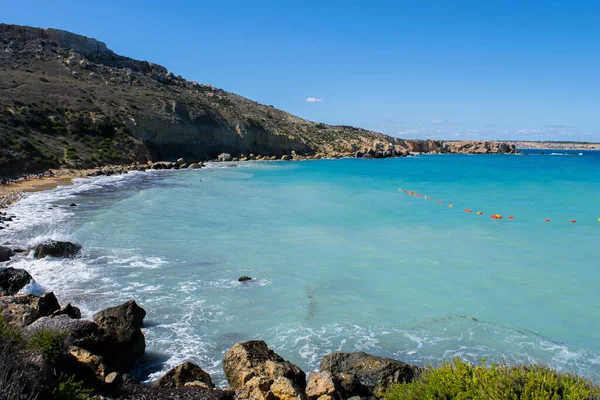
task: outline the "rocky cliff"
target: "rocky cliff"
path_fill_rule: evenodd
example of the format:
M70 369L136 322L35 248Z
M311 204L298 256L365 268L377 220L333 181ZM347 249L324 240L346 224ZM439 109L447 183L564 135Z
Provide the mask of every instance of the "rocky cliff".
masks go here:
M283 111L204 84L186 80L169 72L162 66L117 55L102 42L65 31L0 24L0 177L64 166L76 168L87 168L108 163L127 163L159 159L172 160L181 157L199 160L215 159L222 151L241 158L250 154L279 157L289 155L315 157L352 155L374 157L405 155L409 152L444 153L453 152L501 153L514 151L514 147L503 143L475 142L460 145L455 142L405 140L350 126L333 126L305 120Z

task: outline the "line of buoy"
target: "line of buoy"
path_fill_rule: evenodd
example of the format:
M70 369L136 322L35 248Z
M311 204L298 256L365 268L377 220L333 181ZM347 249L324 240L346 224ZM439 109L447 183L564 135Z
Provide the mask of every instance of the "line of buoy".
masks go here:
M402 190L400 187L398 190L415 197L422 198L426 200L434 200L433 198L428 196L424 196L421 194L406 190ZM501 220L505 217L499 214L492 214L491 219ZM435 202L441 205L443 204L443 201L436 199L435 198ZM508 216L508 220L513 220L516 218L512 215ZM472 210L465 208L464 211L468 213L472 213ZM477 210L477 215L483 215L483 212ZM577 221L573 218L569 223L576 223ZM453 208L453 204L452 203L448 204L448 208ZM550 219L545 219L544 222L546 223L550 223ZM600 216L597 221L600 222Z

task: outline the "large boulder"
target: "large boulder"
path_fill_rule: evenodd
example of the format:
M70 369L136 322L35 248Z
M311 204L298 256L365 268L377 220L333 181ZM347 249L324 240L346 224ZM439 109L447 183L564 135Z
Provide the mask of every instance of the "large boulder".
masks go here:
M233 345L227 352L223 361L223 368L230 385L240 399L267 399L271 400L280 399L290 399L305 400L304 391L306 387L306 375L299 367L284 359L269 348L264 341L248 341Z
M5 321L10 325L14 327L23 328L31 324L35 321L42 317L48 316L61 308L58 302L52 291L41 296L37 296L32 294L24 294L4 297L0 297L0 314Z
M10 296L14 295L25 286L32 281L32 278L28 272L23 269L17 269L10 267L6 268L0 268L0 296Z
M233 157L228 153L222 153L218 155L218 161L232 161Z
M0 246L0 262L4 262L9 260L14 254L14 252L9 248L4 246Z
M320 372L327 371L332 373L333 377L341 383L347 397L358 396L372 396L381 397L392 384L403 382L410 382L419 375L420 371L419 367L388 358L379 357L360 352L344 353L346 352L332 352L323 357L320 367Z
M187 169L197 169L201 168L201 165L197 163L192 163L187 166Z
M162 387L172 387L176 388L184 386L188 383L195 382L201 382L210 388L214 388L210 375L207 373L200 367L190 362L186 362L168 371L167 373L154 383L155 386Z
M54 317L43 317L26 327L23 333L26 339L34 335L36 331L42 330L59 332L64 334L64 343L65 347L71 346L75 346L87 349L96 352L100 352L102 347L102 340L101 333L97 324L93 321L82 319L73 319L66 315L61 315Z
M50 240L36 246L34 250L34 257L37 259L43 258L48 256L60 258L72 258L76 256L81 249L81 245L69 242L57 241Z
M102 331L104 338L105 351L100 354L105 358L105 363L111 367L116 371L123 372L127 372L135 361L144 354L146 345L144 336L141 330L146 313L144 309L138 306L134 299L118 306L109 308L99 312L93 316L93 320L99 327Z

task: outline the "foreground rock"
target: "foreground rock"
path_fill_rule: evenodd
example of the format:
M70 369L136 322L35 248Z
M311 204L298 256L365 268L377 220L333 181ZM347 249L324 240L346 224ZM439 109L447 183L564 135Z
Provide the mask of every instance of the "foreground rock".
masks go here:
M340 382L335 378L331 372L327 371L321 372L312 372L309 374L307 386L306 390L306 394L309 400L315 400L319 399L324 400L331 400L329 399L342 400L348 397L346 395L342 387Z
M17 269L10 267L0 269L0 296L10 296L14 295L33 280L27 271L21 269Z
M134 299L119 306L109 308L99 312L93 316L93 320L102 331L104 337L104 341L110 344L110 348L102 353L108 366L111 366L114 371L127 372L135 361L144 354L146 345L144 336L141 330L146 313L144 309L138 306Z
M34 250L34 257L37 259L43 258L49 256L59 258L72 258L76 256L81 249L81 245L69 242L66 242L49 240L36 246Z
M321 372L326 371L331 372L334 378L339 381L347 397L358 396L372 396L381 397L383 394L392 384L400 382L410 382L421 372L419 367L388 358L374 356L362 352L352 353L334 352L326 355L321 362Z
M40 318L24 329L24 337L28 338L34 335L38 330L48 330L64 334L63 341L64 347L74 346L81 347L96 352L100 352L101 333L97 324L92 321L83 319L73 319L66 315L61 315L54 317L46 317Z
M61 308L54 294L50 292L40 296L36 296L32 294L28 294L0 297L0 314L6 323L13 327L24 328L40 318L48 316Z
M236 344L227 351L223 361L223 368L231 387L236 392L238 399L262 399L267 400L282 399L291 399L304 400L306 397L304 392L306 387L306 375L302 370L290 362L285 360L269 348L264 341L249 341Z
M214 388L210 375L207 373L200 367L190 362L185 362L169 371L157 381L156 381L154 385L160 387L172 387L177 388L186 386L186 384L201 383L209 388ZM202 386L196 384L195 386Z
M420 372L420 368L403 362L387 358L379 357L360 352L344 353L346 352L336 352L325 355L320 366L320 372L328 371L339 381L346 397L358 396L372 396L381 397L383 394L392 384L402 382L411 382Z
M14 254L14 252L9 248L4 246L0 246L0 262L4 262L9 260Z
M209 389L197 386L186 386L179 388L166 388L154 386L151 387L137 384L126 384L120 388L115 396L111 396L111 398L133 400L151 400L149 399L163 400L234 400L235 394L233 391L227 390Z

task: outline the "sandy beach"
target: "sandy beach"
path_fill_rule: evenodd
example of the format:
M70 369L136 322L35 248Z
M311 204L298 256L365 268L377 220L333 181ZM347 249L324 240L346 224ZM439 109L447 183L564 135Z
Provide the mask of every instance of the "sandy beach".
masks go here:
M0 209L5 208L18 201L27 193L35 192L54 189L59 186L71 185L73 178L87 176L87 171L57 170L52 170L53 176L45 176L41 177L33 176L25 177L9 184L0 186Z

